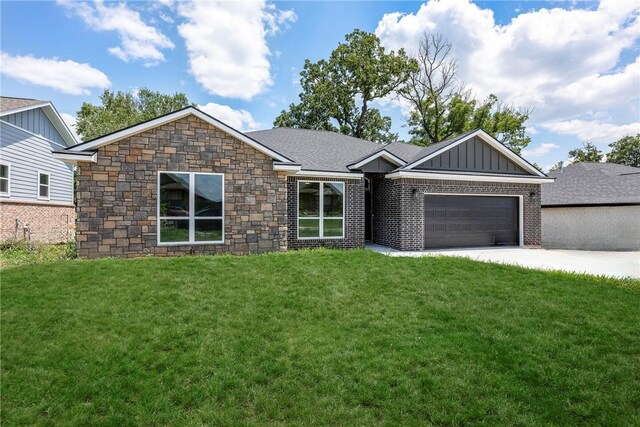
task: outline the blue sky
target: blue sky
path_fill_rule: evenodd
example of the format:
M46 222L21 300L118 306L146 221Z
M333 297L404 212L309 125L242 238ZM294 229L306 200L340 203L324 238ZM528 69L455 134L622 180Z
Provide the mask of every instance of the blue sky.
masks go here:
M562 2L435 0L424 2L190 2L79 2L64 0L53 2L1 2L1 94L51 100L69 123L83 102L97 103L102 89L129 90L144 87L164 92L184 92L207 112L243 130L269 127L280 111L298 99L298 74L305 60L325 58L355 27L376 33L388 49L414 50L422 31L442 33L453 43L453 52L460 65L460 77L479 99L493 93L512 105L535 107L528 126L532 140L524 156L546 167L567 157L568 150L590 140L606 151L608 143L626 134L640 132L640 25L638 0L605 0L601 2ZM391 98L375 105L393 118L394 130L406 137L404 123L405 107Z

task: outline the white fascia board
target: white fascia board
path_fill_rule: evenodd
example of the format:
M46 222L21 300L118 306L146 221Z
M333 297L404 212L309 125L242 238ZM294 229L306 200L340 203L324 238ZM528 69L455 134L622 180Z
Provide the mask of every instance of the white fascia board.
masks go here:
M413 162L404 168L406 170L410 170L419 165L451 149L476 136L479 136L484 141L524 169L539 177L547 177L545 175L508 148L483 130L480 129L447 146Z
M64 152L52 152L52 158L63 161L63 162L73 164L77 164L77 162L93 163L97 163L97 153L95 152L90 155L66 151Z
M358 169L370 162L380 157L381 157L388 161L396 166L405 166L406 162L385 149L377 152L354 164L348 166L349 169Z
M483 182L503 182L540 184L553 182L555 178L541 177L533 177L510 175L499 176L493 175L473 175L461 174L439 173L404 171L397 171L385 175L385 178L392 179L410 178L417 179L442 180L470 181Z
M43 102L45 103L36 104L28 106L17 108L11 110L7 110L0 112L0 117L2 117L8 115L19 113L21 112L44 107L49 106L52 104L49 102Z
M338 172L318 171L306 170L302 170L294 174L295 176L308 177L329 177L351 179L356 179L363 178L365 174L361 173Z
M301 170L301 165L297 164L276 164L278 163L274 164L273 169L275 171L297 172Z
M69 147L76 145L78 142L73 134L69 128L55 108L50 102L48 105L43 107L43 111L63 138Z
M69 151L76 151L93 150L125 138L182 118L191 115L193 115L232 136L274 159L283 162L290 162L291 160L261 144L244 134L193 107L189 107L166 115L105 136L75 147L70 147Z

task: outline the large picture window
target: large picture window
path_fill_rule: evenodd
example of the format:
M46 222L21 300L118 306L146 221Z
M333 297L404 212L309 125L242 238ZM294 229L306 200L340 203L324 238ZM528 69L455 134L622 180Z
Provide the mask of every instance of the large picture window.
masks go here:
M298 181L298 239L329 238L344 238L344 183L339 182Z
M159 172L158 244L193 244L222 243L224 239L224 176L220 174L176 172Z

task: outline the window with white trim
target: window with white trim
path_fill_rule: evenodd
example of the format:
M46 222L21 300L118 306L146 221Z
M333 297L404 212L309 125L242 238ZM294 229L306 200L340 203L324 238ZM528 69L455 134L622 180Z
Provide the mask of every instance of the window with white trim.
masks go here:
M10 195L10 168L9 164L4 163L0 163L0 195Z
M344 182L298 181L298 239L329 238L344 238Z
M50 174L38 172L38 199L49 200L50 196Z
M194 244L223 243L224 239L224 175L212 173L159 172L158 179L159 196L158 201L158 244Z

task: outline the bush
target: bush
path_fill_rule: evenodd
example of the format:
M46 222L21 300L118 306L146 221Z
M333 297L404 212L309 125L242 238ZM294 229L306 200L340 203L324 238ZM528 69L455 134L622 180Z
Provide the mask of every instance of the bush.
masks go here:
M77 246L75 241L58 244L42 244L20 240L11 240L0 242L0 266L4 267L29 264L37 264L41 263L54 262L76 258Z

